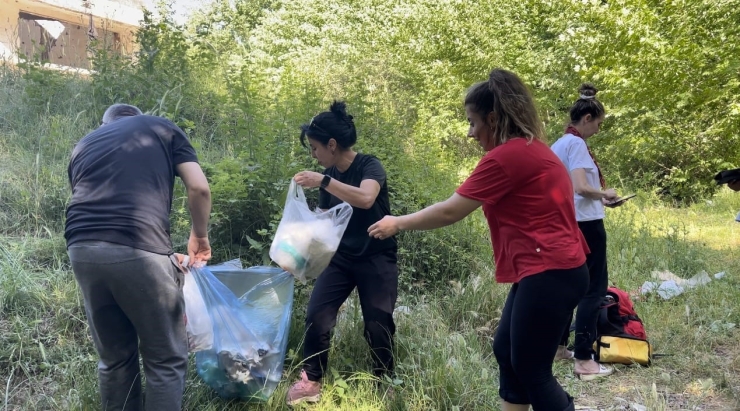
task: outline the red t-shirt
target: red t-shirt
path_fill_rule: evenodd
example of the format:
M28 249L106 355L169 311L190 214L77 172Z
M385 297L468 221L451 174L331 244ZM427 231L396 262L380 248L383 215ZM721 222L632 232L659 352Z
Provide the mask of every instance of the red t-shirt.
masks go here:
M482 208L489 225L496 265L496 281L502 283L517 283L524 277L549 270L575 268L585 263L589 250L577 224L573 199L573 187L568 172L560 160L545 143L538 140L530 142L523 138L517 138L508 141L488 152L480 161L471 175L456 191L460 195L483 203Z

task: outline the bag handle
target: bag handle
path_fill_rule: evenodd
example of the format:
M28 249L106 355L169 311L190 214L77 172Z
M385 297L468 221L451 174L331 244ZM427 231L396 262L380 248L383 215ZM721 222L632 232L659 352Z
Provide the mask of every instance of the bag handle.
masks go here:
M337 224L346 224L349 219L352 216L353 210L352 206L346 202L342 202L321 214L330 214ZM290 184L288 191L288 199L292 198L302 204L307 208L307 202L303 188L294 181L292 178Z
M333 217L336 223L341 224L345 224L347 220L351 218L353 211L352 206L345 202L342 202L328 211L333 213Z
M288 192L289 199L291 196L296 199L303 204L307 203L307 202L303 188L297 184L295 180L292 177L291 180Z

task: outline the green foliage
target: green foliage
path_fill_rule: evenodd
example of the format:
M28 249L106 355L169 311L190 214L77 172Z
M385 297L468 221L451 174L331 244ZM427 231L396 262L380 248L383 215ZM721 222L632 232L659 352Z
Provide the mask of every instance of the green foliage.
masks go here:
M655 201L638 198L618 209L608 210L607 225L611 282L630 292L649 278L652 270L669 270L685 279L704 269L711 275L724 270L726 276L667 301L655 297L634 301L656 352L670 356L659 358L651 368L617 366L620 378L630 380L630 386L621 388L619 397L657 411L706 406L710 400L713 409L736 409L738 369L740 311L736 302L740 295L739 263L731 254L738 228L732 217L740 205L740 196L726 190L712 201L680 209L665 207ZM379 410L405 411L501 409L497 386L498 370L490 345L509 288L495 283L490 267L447 283L415 284L412 290L401 290L398 305L406 307L395 314L397 374L395 381L382 381L380 391L369 371L372 359L363 336L364 325L356 294L351 297L339 316L332 340L329 367L320 404L311 407L317 411L340 410ZM97 360L85 322L84 307L68 263L62 236L0 237L0 369L6 370L7 402L12 409L97 409L99 405L96 368ZM250 409L266 411L289 410L283 399L290 384L299 376L301 356L307 287L298 286L292 322L284 377L268 403L251 405ZM576 400L576 405L607 409L615 404L613 384L584 383L572 377L573 363L560 362L553 365L555 377ZM244 402L219 400L194 371L194 362L190 364L183 408L212 411L245 409ZM390 400L383 389L395 385L395 400Z
M556 51L558 66L557 75L572 79L568 87L560 91L562 109L575 97L576 81L593 81L602 91L598 96L606 105L609 117L601 137L597 137L597 152L609 174L617 176L627 183L645 187L669 198L685 202L694 201L714 192L711 178L719 170L737 166L738 92L738 36L737 25L730 23L739 20L740 12L735 1L657 1L625 0L604 2L572 0L558 3L560 11L549 13L546 20L552 34L548 44ZM549 97L556 103L556 94Z
M289 178L277 179L274 168L251 164L246 160L237 158L222 160L212 167L206 168L211 186L213 202L213 210L210 235L216 240L216 250L220 253L227 252L235 256L241 256L258 264L269 265L270 261L268 253L272 236L278 225L285 199L284 193L287 189ZM281 168L278 172L285 172Z
M241 0L216 2L182 27L175 23L167 6L161 6L159 16L146 12L136 37L139 48L134 56L121 56L95 43L90 44L94 69L88 81L42 69L40 62L21 66L20 77L7 69L3 79L14 78L8 90L19 91L23 105L4 104L2 120L12 130L5 146L35 153L19 162L28 165L25 178L38 184L12 185L13 210L37 209L24 219L37 227L57 227L67 195L64 189L64 159L75 141L92 128L109 103L126 102L175 121L193 139L214 190L213 238L226 256L243 255L262 263L280 213L286 181L298 170L317 167L297 143L297 127L337 98L346 100L359 128L358 151L378 155L388 172L394 213L409 213L449 196L479 158L480 152L465 136L466 127L461 102L466 88L497 65L516 71L533 89L551 140L559 136L580 81L595 82L610 115L594 145L610 185L640 188L679 202L691 202L715 192L710 178L717 170L738 165L736 133L740 114L736 20L739 8L730 1L554 1L486 2L470 8L461 2L417 0L399 3L364 0L318 4L310 1ZM439 282L472 268L448 265L451 260L485 261L491 258L483 223L474 219L448 230L401 235L406 271ZM181 186L172 221L177 245L182 245L188 229L188 216Z

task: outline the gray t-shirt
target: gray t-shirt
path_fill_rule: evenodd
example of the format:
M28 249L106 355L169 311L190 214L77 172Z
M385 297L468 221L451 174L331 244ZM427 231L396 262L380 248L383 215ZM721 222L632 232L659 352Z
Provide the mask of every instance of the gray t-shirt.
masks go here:
M590 186L598 189L600 185L598 170L588 151L585 141L581 138L570 134L565 134L554 143L551 148L564 164L569 173L576 169L585 169L587 181ZM591 221L605 218L604 207L601 200L596 200L584 197L574 193L574 198L577 222Z
M172 203L174 179L177 174L176 166L181 163L198 161L195 151L183 131L167 119L145 115L140 115L120 119L96 129L83 138L74 148L68 169L69 180L72 190L72 197L66 212L65 236L68 246L80 241L104 241L124 245L154 253L167 255L172 253L169 215Z

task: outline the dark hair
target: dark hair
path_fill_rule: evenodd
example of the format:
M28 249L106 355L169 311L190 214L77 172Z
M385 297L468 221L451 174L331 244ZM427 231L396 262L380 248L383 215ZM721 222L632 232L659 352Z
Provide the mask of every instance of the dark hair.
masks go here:
M544 135L544 130L531 94L528 88L515 73L497 67L490 72L488 81L476 83L469 89L464 101L464 105L472 105L474 111L484 118L493 112L494 116L493 133L496 147L512 138L519 137L525 137L529 139L542 139Z
M579 98L573 105L570 110L570 118L571 124L578 123L585 115L590 114L593 119L601 118L605 113L604 105L596 98L597 89L591 83L583 83L579 89Z
M140 109L135 106L126 104L114 104L107 108L102 118L102 124L107 124L118 119L123 117L134 116L143 114Z
M323 112L313 117L309 123L300 126L301 131L300 141L303 146L307 148L306 137L317 141L326 146L331 138L335 139L339 148L343 150L348 149L356 143L357 139L356 129L353 121L353 117L346 112L346 103L342 101L334 101L330 106L329 111Z

